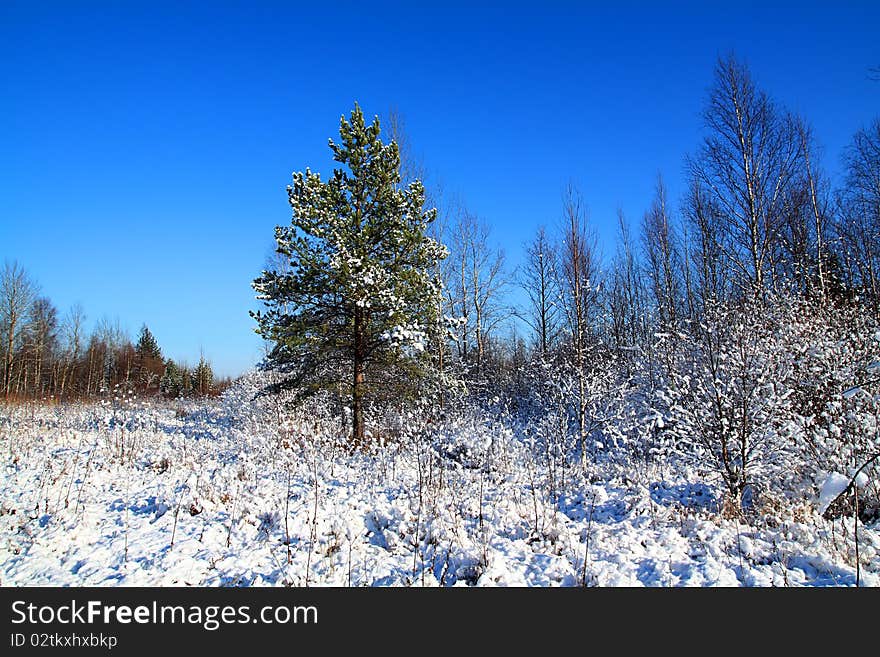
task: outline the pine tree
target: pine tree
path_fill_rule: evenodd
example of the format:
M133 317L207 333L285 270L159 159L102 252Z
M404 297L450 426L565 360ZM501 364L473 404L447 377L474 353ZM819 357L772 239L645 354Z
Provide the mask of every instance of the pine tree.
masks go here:
M197 394L201 396L208 395L213 387L213 371L211 365L202 354L193 374L193 385Z
M251 313L258 323L257 332L273 344L267 363L289 374L283 387L296 387L302 394L344 386L350 393L353 442L360 443L365 437L364 411L371 385L392 373L399 380L413 381L426 374L430 367L427 346L440 314L441 286L434 273L438 261L446 257L446 248L426 235L428 224L436 218L436 209L424 210L425 190L418 179L402 189L400 182L398 145L393 141L385 145L380 139L379 119L367 126L362 111L356 104L348 122L343 116L340 123L341 144L328 141L335 161L341 164L326 182L310 170L295 173L287 194L293 212L291 226L275 228L276 251L290 261L287 272L265 271L252 284L267 307L266 312Z

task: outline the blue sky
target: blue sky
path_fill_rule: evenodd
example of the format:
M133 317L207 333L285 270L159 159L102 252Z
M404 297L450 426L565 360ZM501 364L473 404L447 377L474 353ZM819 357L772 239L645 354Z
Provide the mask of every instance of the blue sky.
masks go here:
M571 179L581 188L607 254L611 254L618 206L635 226L650 201L657 173L662 171L674 202L680 193L684 155L697 147L701 136L700 114L717 55L733 51L748 63L757 82L782 104L811 120L824 152L823 165L837 177L840 153L855 131L880 114L880 83L869 79L868 70L880 64L880 2L701 3L455 3L237 3L21 2L5 0L0 6L0 259L19 260L63 314L72 303L82 303L91 321L114 317L134 335L146 321L167 355L194 363L203 349L219 374L238 374L259 359L261 347L247 310L256 307L250 285L271 251L273 226L290 221L285 189L295 169L331 170L327 139L337 134L339 118L358 102L367 114L384 114L393 106L404 117L411 144L435 180L489 223L513 266L538 224L556 225L563 186Z

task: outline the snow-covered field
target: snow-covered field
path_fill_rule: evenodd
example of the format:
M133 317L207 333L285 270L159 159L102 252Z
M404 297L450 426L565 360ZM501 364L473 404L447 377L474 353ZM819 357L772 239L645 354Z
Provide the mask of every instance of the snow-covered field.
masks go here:
M85 406L18 405L0 409L0 442L4 463L0 490L0 576L2 585L143 585L528 586L854 586L856 575L852 517L827 522L818 514L819 499L764 508L748 523L729 518L719 510L719 488L696 475L674 475L662 463L576 467L561 461L534 458L534 446L490 416L440 427L409 427L373 453L351 452L330 437L317 413L284 414L269 401L254 402L244 393L196 405L123 403ZM880 586L880 525L858 526L862 586Z

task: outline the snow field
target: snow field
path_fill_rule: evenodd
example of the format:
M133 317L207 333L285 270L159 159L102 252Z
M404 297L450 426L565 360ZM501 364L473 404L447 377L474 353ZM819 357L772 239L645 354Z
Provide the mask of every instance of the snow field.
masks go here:
M685 478L660 464L590 463L586 469L540 462L528 442L488 421L452 422L428 432L413 426L372 453L350 452L316 414L284 414L271 406L230 398L184 409L169 405L9 407L0 411L0 443L5 457L0 508L0 574L2 585L251 586L848 586L856 584L852 517L829 522L820 517L819 500L766 513L750 524L725 517L719 510L720 489L689 471ZM858 527L862 586L880 586L880 532L876 524Z

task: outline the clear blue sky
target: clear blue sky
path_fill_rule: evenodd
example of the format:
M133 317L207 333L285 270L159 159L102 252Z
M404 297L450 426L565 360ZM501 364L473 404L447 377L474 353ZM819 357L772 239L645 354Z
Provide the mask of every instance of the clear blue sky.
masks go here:
M405 119L411 143L434 177L488 222L514 265L537 225L558 222L561 190L570 178L580 185L607 253L612 252L616 208L621 207L634 224L649 204L656 175L662 171L675 201L681 189L683 156L700 142L701 110L717 56L732 50L746 60L759 84L780 102L809 118L824 149L824 165L837 176L840 152L855 131L880 113L880 82L870 81L867 70L880 65L880 2L700 3L592 2L490 3L346 3L22 2L2 0L0 16L0 259L18 259L62 312L79 301L91 319L116 318L134 335L146 321L169 356L195 362L202 348L220 374L237 374L257 361L261 348L247 311L257 306L249 285L271 251L273 226L290 221L285 189L295 169L331 170L327 141L357 100L369 116L396 107Z

